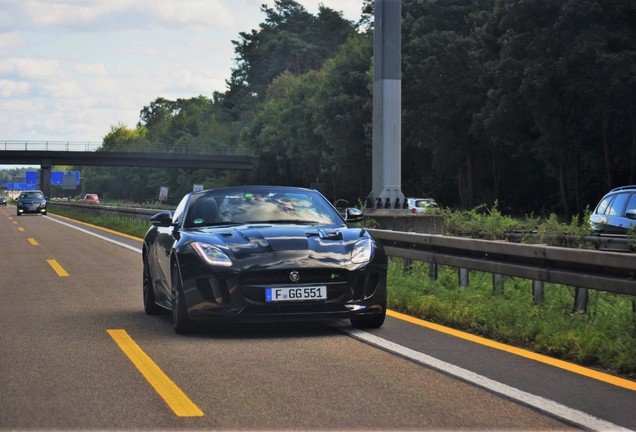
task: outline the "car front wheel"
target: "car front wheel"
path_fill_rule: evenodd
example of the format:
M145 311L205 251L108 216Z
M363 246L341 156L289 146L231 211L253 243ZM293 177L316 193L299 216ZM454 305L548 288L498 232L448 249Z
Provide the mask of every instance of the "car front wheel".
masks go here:
M144 309L147 315L155 315L163 312L163 308L162 308L155 303L155 296L150 273L149 268L146 257L144 257L143 262L143 297Z
M176 264L173 266L172 277L172 308L173 324L176 334L185 334L191 332L193 325L187 313L182 284L178 266Z

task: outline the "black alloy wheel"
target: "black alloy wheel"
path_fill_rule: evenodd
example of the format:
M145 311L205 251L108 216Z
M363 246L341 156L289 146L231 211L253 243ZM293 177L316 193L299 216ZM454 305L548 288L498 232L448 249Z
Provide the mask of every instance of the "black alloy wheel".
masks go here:
M177 264L173 264L172 273L172 310L173 324L176 334L186 334L192 331L193 326L187 312L179 268Z
M143 300L145 313L149 315L154 315L162 313L164 310L159 306L155 302L155 298L154 291L150 274L149 267L146 256L144 256L143 261Z

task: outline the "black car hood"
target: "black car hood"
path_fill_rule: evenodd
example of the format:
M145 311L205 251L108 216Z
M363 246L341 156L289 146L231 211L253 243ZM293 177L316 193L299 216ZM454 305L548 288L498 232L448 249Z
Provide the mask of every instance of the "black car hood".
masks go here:
M350 264L350 256L356 241L365 235L365 231L359 228L334 227L318 227L302 225L244 225L239 227L225 228L206 228L198 229L198 233L210 235L216 239L213 243L225 249L243 267L281 265L331 265L338 266Z
M40 204L45 202L45 200L40 198L24 198L19 200L19 203L26 204L34 204L32 203Z

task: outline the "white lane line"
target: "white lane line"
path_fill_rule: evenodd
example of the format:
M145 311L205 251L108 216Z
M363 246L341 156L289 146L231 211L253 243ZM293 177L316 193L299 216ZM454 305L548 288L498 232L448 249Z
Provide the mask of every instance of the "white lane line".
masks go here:
M79 227L73 225L59 220L54 218L49 217L48 219L58 223L85 233L104 240L120 246L135 252L140 253L142 252L141 249L137 248L101 235Z
M341 324L337 326L340 330L357 339L379 348L440 371L532 407L573 424L592 431L616 431L629 432L630 430L553 401L536 395L531 394L459 367L387 340L348 326Z

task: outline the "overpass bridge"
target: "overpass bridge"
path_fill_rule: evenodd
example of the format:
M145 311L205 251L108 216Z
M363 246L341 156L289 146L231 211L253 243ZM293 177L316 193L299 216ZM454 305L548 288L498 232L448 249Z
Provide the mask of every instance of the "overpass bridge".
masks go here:
M51 167L57 165L88 166L146 167L161 168L182 168L205 169L234 170L251 170L253 166L253 157L239 154L232 154L223 149L216 147L188 149L193 153L151 152L113 152L97 151L102 143L95 143L32 141L0 141L0 164L33 164L40 165L41 170L40 179L40 188L46 196L50 196ZM199 153L202 151L219 152L217 153Z

